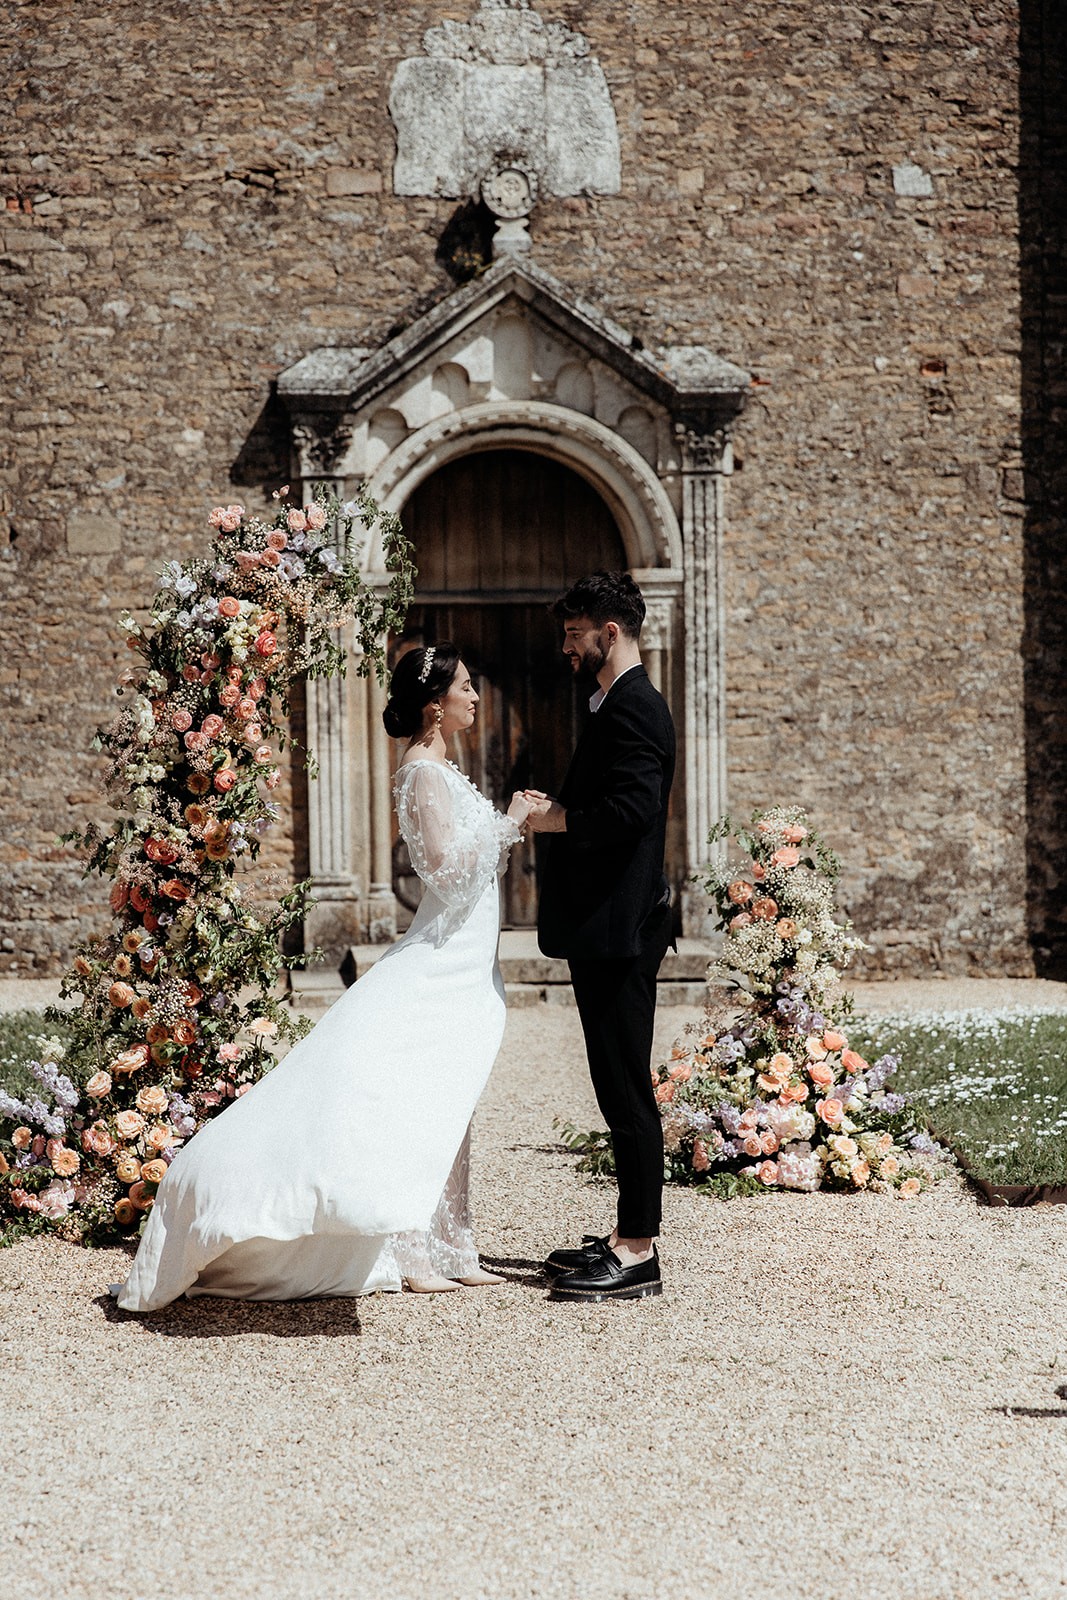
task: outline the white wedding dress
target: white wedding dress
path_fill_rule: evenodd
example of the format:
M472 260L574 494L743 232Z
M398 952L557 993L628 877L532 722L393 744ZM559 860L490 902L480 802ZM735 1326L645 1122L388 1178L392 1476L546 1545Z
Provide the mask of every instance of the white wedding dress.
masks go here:
M160 1187L129 1277L117 1295L126 1311L150 1312L187 1293L270 1300L354 1295L401 1287L402 1278L468 1275L479 1264L467 1213L469 1124L501 1043L506 1002L497 960L500 918L498 878L520 833L453 765L421 758L401 766L394 789L401 831L425 890L410 928L270 1073L201 1130L177 1155Z

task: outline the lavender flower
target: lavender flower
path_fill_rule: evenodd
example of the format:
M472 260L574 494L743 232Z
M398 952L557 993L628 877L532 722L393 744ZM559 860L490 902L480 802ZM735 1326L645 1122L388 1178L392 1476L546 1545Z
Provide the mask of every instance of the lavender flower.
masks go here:
M715 1109L715 1114L723 1128L731 1135L736 1135L740 1129L741 1112L734 1106L728 1102L722 1102Z
M942 1153L942 1147L924 1131L921 1131L911 1137L909 1146L918 1153L932 1156Z
M897 1093L883 1093L873 1098L873 1102L887 1116L896 1115L904 1109L907 1103L905 1095Z
M869 1070L867 1074L868 1087L873 1092L879 1091L898 1068L899 1064L899 1057L892 1054L886 1054L878 1059Z

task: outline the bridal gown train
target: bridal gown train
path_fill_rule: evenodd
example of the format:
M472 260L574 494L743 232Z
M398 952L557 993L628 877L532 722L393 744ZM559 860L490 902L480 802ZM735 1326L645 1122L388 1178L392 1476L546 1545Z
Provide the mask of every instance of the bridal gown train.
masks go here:
M466 1276L478 1263L466 1213L469 1124L501 1043L506 1003L497 960L500 918L498 877L520 832L453 765L420 758L401 767L394 789L400 826L425 892L411 927L269 1074L202 1129L176 1156L160 1187L129 1277L118 1293L118 1305L129 1311L150 1312L187 1293L273 1300L354 1295L401 1287L401 1277Z

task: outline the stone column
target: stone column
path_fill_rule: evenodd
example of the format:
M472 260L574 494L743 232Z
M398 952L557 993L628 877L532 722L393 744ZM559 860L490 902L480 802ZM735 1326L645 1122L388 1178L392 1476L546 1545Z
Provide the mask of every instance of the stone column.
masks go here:
M679 426L682 449L682 521L685 621L685 717L686 844L689 873L697 870L709 860L708 831L726 809L726 782L723 639L724 629L721 559L723 512L722 479L732 468L730 445L724 427ZM708 932L706 898L697 886L689 884L683 897L683 929L688 936L701 937Z
M340 964L351 946L362 941L366 919L363 889L357 866L356 827L358 816L351 681L347 678L311 679L306 685L308 745L317 767L317 776L308 780L309 865L315 902L304 922L306 947L322 949L327 966ZM343 458L351 439L350 420L333 412L296 417L293 424L294 476L299 478L305 503L321 488L344 499ZM339 636L337 641L348 648L351 641Z
M386 703L386 691L373 674L367 681L368 729L367 733L370 828L370 885L366 915L366 935L371 943L385 943L395 938L397 931L397 906L392 883L392 771L389 742L382 720L382 712Z

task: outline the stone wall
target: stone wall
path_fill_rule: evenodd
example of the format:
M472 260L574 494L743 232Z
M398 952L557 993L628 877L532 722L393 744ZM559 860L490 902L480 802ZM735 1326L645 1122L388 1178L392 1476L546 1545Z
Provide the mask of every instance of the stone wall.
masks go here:
M1020 427L1018 8L1006 1L729 3L590 0L543 9L585 33L608 78L621 133L621 193L543 202L532 219L535 259L646 342L704 344L756 374L728 489L726 569L730 803L802 800L846 859L849 909L872 943L868 971L1028 972L1023 540L1026 484ZM103 911L100 885L84 885L55 835L100 813L90 729L109 712L118 656L116 613L145 604L161 561L203 548L205 509L237 493L251 505L288 474L283 418L270 390L276 374L317 344L372 345L451 286L434 255L457 202L393 196L389 81L432 23L469 15L468 4L388 6L297 0L284 7L150 0L6 1L0 19L9 56L0 269L8 335L0 352L10 448L0 479L4 533L1 677L5 753L0 971L51 971ZM288 873L303 846L289 831L271 845L274 869ZM1043 928L1049 887L1036 886L1029 924Z

